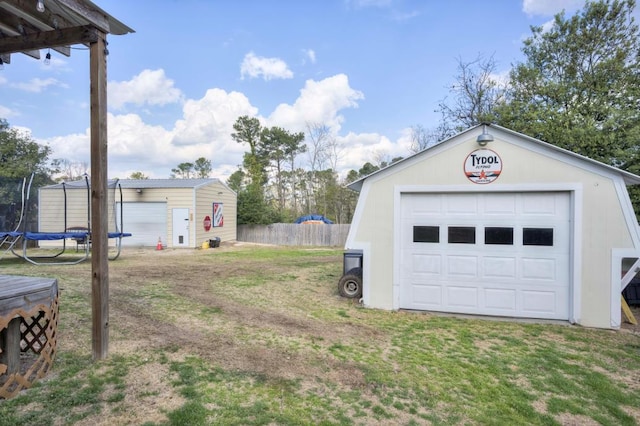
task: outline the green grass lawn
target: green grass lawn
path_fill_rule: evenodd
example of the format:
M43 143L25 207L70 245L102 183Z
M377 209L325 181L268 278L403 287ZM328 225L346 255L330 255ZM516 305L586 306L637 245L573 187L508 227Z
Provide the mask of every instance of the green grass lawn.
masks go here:
M110 264L110 358L94 363L91 358L90 265L36 267L13 259L2 259L2 273L58 277L61 289L58 355L49 376L12 400L0 401L0 425L132 424L149 425L272 425L467 424L488 425L541 424L577 424L632 425L640 423L640 335L627 331L599 330L551 323L539 324L366 309L336 294L342 266L341 250L237 247L224 247L220 249L171 251L125 250L120 260Z

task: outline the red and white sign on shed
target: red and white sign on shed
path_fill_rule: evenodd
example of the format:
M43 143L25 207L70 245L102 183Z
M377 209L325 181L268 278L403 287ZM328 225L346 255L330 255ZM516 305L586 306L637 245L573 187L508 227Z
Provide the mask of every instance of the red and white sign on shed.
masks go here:
M223 207L223 203L213 203L213 227L222 227L224 223Z

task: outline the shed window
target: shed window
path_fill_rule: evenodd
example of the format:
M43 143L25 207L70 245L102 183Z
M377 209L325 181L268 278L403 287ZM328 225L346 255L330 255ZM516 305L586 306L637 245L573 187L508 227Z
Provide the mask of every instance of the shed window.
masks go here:
M500 245L513 245L513 228L509 227L485 227L485 244Z
M523 245L527 246L553 246L553 228L523 228Z
M476 240L476 231L475 227L458 227L452 226L448 228L448 243L471 244L475 244Z
M439 243L439 226L413 226L413 242L428 243Z

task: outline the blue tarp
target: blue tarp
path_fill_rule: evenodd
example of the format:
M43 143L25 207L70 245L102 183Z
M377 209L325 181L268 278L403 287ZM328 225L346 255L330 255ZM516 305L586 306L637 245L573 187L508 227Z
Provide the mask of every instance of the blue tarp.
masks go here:
M333 222L322 215L313 214L311 215L301 216L294 221L294 223L299 224L307 222L316 222L320 221L326 224L333 224Z

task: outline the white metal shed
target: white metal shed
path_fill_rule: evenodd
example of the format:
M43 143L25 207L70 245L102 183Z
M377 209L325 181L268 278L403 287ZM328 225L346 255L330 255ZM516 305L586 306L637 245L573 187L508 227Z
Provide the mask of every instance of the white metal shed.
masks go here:
M118 191L112 189L116 183L112 182L109 197L110 210L109 219L110 227L133 235L122 240L122 246L144 246L155 247L160 239L163 247L178 248L200 247L204 241L218 238L222 241L236 240L237 195L227 185L218 179L143 179L139 180L125 179L117 181L122 190L122 202ZM86 185L83 180L64 184L67 195L66 224L64 218L64 202L62 183L45 187L39 189L39 230L43 232L63 232L65 227L87 226L88 209Z

